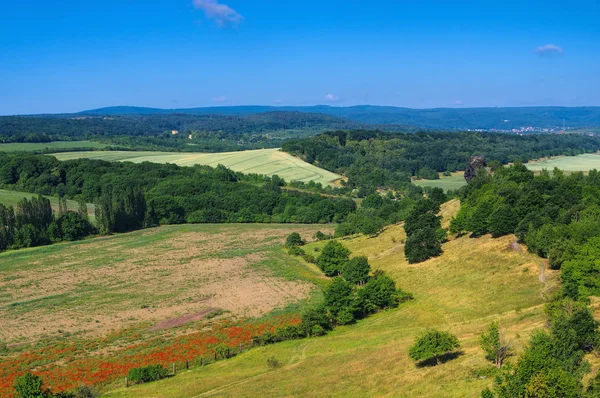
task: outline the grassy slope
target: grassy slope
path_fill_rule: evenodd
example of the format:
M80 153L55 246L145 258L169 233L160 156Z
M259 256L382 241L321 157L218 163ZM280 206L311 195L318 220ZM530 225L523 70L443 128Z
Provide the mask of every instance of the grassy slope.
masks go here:
M556 167L566 172L581 171L585 172L594 169L600 169L600 154L596 153L592 154L584 154L576 156L565 156L555 157L538 161L532 161L526 164L527 168L534 171L540 171L544 169L551 171Z
M47 152L52 150L57 151L69 149L82 149L86 148L95 149L101 149L107 147L107 145L102 143L87 141L56 141L58 142L42 143L6 143L0 144L0 152L37 151L43 151Z
M214 166L221 164L235 171L269 175L276 174L288 181L294 180L319 182L325 185L342 178L336 174L309 164L277 149L262 149L262 150L222 153L179 153L157 152L123 152L119 151L109 152L81 152L61 153L53 154L60 160L68 160L80 158L88 158L112 161L127 161L138 163L146 161L158 163L173 163L182 166L191 166L197 164Z
M466 181L464 178L464 172L456 173L451 176L447 177L440 175L440 179L436 180L428 180L424 179L418 180L413 180L413 184L419 186L424 187L428 186L433 188L437 187L441 188L445 191L452 190L457 190L463 186L467 185Z
M378 314L352 326L341 327L325 337L287 342L252 350L228 361L182 373L174 378L155 383L114 391L108 397L138 397L262 396L351 396L384 395L415 397L455 397L478 396L481 390L491 384L491 380L478 377L477 371L488 366L477 342L478 336L492 320L499 319L508 336L520 350L530 330L543 325L543 292L549 288L538 280L540 259L523 251L515 251L510 246L515 237L470 239L466 236L446 243L441 257L416 265L407 264L403 255L404 232L402 226L394 226L375 238L359 237L342 241L357 255L367 255L374 268L384 270L394 277L400 287L414 294L415 300L395 309ZM465 355L434 368L418 368L409 360L407 352L415 337L428 328L437 328L458 334ZM273 355L286 365L278 369L270 369L264 361ZM454 202L444 208L447 216L456 211L458 206ZM546 270L547 284L555 284L556 275ZM309 253L324 244L319 243L307 246Z
M25 198L29 199L38 195L36 195L31 193L5 190L0 189L0 203L7 206L16 206L18 202ZM54 197L46 196L50 201L53 209L56 213L59 208L58 198ZM87 204L88 210L88 215L91 221L95 221L95 209L93 204ZM77 202L72 200L68 200L67 203L69 210L77 211L79 206Z

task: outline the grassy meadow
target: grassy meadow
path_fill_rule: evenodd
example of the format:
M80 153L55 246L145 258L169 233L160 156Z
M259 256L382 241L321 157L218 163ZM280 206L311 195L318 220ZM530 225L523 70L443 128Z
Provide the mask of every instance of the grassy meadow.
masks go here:
M392 226L375 238L357 237L340 240L356 255L366 255L374 268L384 270L392 276L400 287L414 295L414 300L395 309L383 312L352 325L338 328L327 336L281 343L251 350L234 358L204 367L182 372L174 378L106 393L108 398L145 396L159 398L229 396L233 397L270 396L383 396L417 397L475 397L493 382L486 371L490 367L478 345L478 337L492 320L499 320L509 339L521 351L531 330L544 326L543 302L557 282L557 274L546 269L540 277L543 261L515 243L514 235L493 240L489 235L475 240L465 236L445 243L443 256L418 264L407 264L403 254L404 231L402 226ZM408 357L408 349L416 337L429 328L447 330L457 335L461 343L462 354L456 359L434 367L418 368ZM444 205L444 225L458 208L457 201ZM284 366L272 370L265 362L269 357L276 357ZM318 254L325 242L307 245L307 252Z
M55 141L57 142L41 143L0 143L0 152L46 152L66 150L85 149L102 149L107 147L107 145L101 143L89 141Z
M593 154L585 154L574 156L563 156L550 158L537 161L531 161L525 165L529 170L536 171L540 171L544 169L551 171L556 167L566 172L576 172L581 171L586 172L593 169L600 169L600 153L595 153Z
M441 188L445 191L453 190L457 190L466 185L467 185L466 181L464 178L464 172L457 172L459 173L454 173L450 176L447 177L440 174L440 179L436 180L429 180L425 179L413 180L413 184L423 187Z
M73 152L52 154L61 161L81 158L98 159L110 161L127 161L137 163L147 162L162 163L173 163L181 166L206 165L214 167L221 164L235 171L246 173L262 174L271 176L276 174L288 181L296 180L305 182L312 181L326 185L340 179L341 176L307 163L277 149L263 149L257 150L223 153L185 153L163 152L138 152L116 151L92 152Z
M16 206L18 202L25 198L29 199L38 196L31 193L15 191L5 190L0 189L0 204L7 206ZM55 212L58 212L59 208L59 202L58 198L49 196L44 196L49 199L52 207ZM88 212L88 216L93 223L95 220L95 208L93 204L87 204ZM77 202L72 200L67 200L67 205L68 209L73 211L77 211L79 207Z

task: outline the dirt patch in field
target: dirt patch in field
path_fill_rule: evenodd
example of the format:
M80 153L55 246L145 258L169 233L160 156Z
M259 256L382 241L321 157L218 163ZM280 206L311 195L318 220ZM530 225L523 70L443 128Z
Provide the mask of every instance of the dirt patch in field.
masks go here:
M212 308L207 309L197 313L184 316L172 319L168 319L160 322L153 326L151 330L160 330L173 328L177 327L182 326L189 323L198 321L203 319L210 314L218 311L218 309Z

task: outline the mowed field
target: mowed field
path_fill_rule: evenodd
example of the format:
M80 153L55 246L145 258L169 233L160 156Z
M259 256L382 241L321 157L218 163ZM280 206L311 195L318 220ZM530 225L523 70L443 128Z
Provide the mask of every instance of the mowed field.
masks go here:
M105 148L108 146L102 143L87 141L55 141L57 142L43 143L0 143L0 152L16 152L25 151L29 152L44 151L44 152L57 151L72 149L100 149Z
M246 173L262 174L271 176L276 174L287 181L297 180L306 182L312 181L326 185L340 179L341 176L307 163L299 159L277 149L264 149L247 151L222 153L182 153L160 152L138 152L116 151L90 152L73 152L52 154L59 160L69 160L81 158L96 159L111 161L127 161L137 163L145 162L164 163L173 163L181 166L206 165L214 167L221 164L235 171Z
M289 255L281 248L286 236L296 231L309 241L318 230L331 234L333 227L320 225L231 225L167 226L114 236L10 252L0 254L0 388L0 396L10 396L14 379L26 369L34 369L56 391L84 384L104 384L125 375L128 369L144 363L161 363L166 366L175 361L197 358L220 341L235 346L249 342L250 336L277 324L291 322L302 306L319 297L323 278L318 270Z
M11 206L15 207L19 201L20 201L24 198L30 199L33 197L37 197L37 195L31 193L5 190L0 189L0 204L7 206ZM59 208L59 202L58 198L49 196L44 196L49 199L54 212L58 212ZM93 223L95 220L95 206L92 204L87 204L88 212L88 216ZM77 202L72 200L67 200L67 205L68 209L73 211L77 211L79 207Z
M533 171L540 171L544 169L551 171L556 167L567 172L574 172L581 171L586 172L593 169L597 169L600 170L600 155L598 152L593 154L585 154L574 156L564 156L551 158L538 161L532 161L526 164L527 168Z
M493 384L488 371L490 367L478 345L479 336L493 320L498 320L507 336L521 353L531 331L544 325L544 297L551 293L557 282L557 273L547 270L542 272L544 261L515 244L514 235L493 240L489 235L475 240L465 236L445 243L443 256L418 264L406 264L403 253L405 235L402 226L392 226L376 238L361 237L341 240L356 255L366 255L374 268L384 270L394 278L399 286L413 294L415 299L395 309L383 312L352 325L338 328L327 336L281 343L251 350L234 358L201 368L185 371L170 379L111 392L106 397L153 397L157 398L196 397L309 396L479 397L482 389ZM408 350L416 337L431 327L456 333L460 341L462 354L458 358L434 367L417 368L408 356ZM454 201L444 206L445 225L459 207ZM266 359L276 357L284 365L276 369L269 368ZM323 243L309 244L306 250L317 254Z
M429 180L423 179L417 180L413 180L413 184L423 187L430 187L434 188L437 187L443 189L444 191L453 190L458 190L463 186L467 185L466 181L464 178L464 172L457 173L453 173L453 175L448 177L442 176L437 180Z

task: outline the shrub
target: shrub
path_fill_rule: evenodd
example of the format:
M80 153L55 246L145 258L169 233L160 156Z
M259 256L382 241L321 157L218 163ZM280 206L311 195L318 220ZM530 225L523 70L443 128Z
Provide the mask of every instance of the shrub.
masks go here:
M364 309L367 313L372 312L373 308L377 309L392 308L398 306L400 299L399 292L395 285L395 282L391 278L381 271L375 272L375 274L360 291L360 295L362 300Z
M128 376L129 381L136 383L145 383L159 380L168 376L168 370L161 365L151 365L144 367L134 368L129 371Z
M306 254L302 256L305 261L309 263L314 264L316 263L316 259L313 255L304 253Z
M294 232L287 236L285 246L289 248L301 246L305 245L305 243L301 237L298 233Z
M361 284L367 281L370 271L370 266L366 257L362 256L360 257L356 257L350 260L346 265L342 271L342 276L349 282L355 284Z
M306 255L305 251L301 248L296 246L292 246L288 251L288 254L294 256L304 256Z
M275 357L273 356L267 359L267 365L271 368L278 368L282 366L282 365L278 359Z
M291 325L279 329L276 331L275 336L278 341L281 341L297 339L301 337L302 337L302 332L300 328L301 327Z
M327 313L326 307L322 306L317 306L305 310L301 316L301 322L299 327L303 334L307 336L315 335L315 330L320 331L320 335L324 334L327 329L328 331L331 327ZM318 328L314 329L316 325Z
M43 388L43 380L38 376L34 375L30 373L28 373L16 379L14 386L18 398L50 398L51 394Z
M319 241L327 240L332 239L332 235L328 234L326 234L322 233L324 232L318 231L314 236L315 239Z
M350 251L340 243L336 241L330 241L323 249L317 260L317 264L322 271L328 276L334 276L340 274L349 260Z
M440 362L440 358L444 355L452 352L460 347L460 343L456 337L448 332L444 332L435 330L430 330L425 333L416 339L415 344L409 349L409 357L414 360L420 362L424 362L435 359L438 365Z

